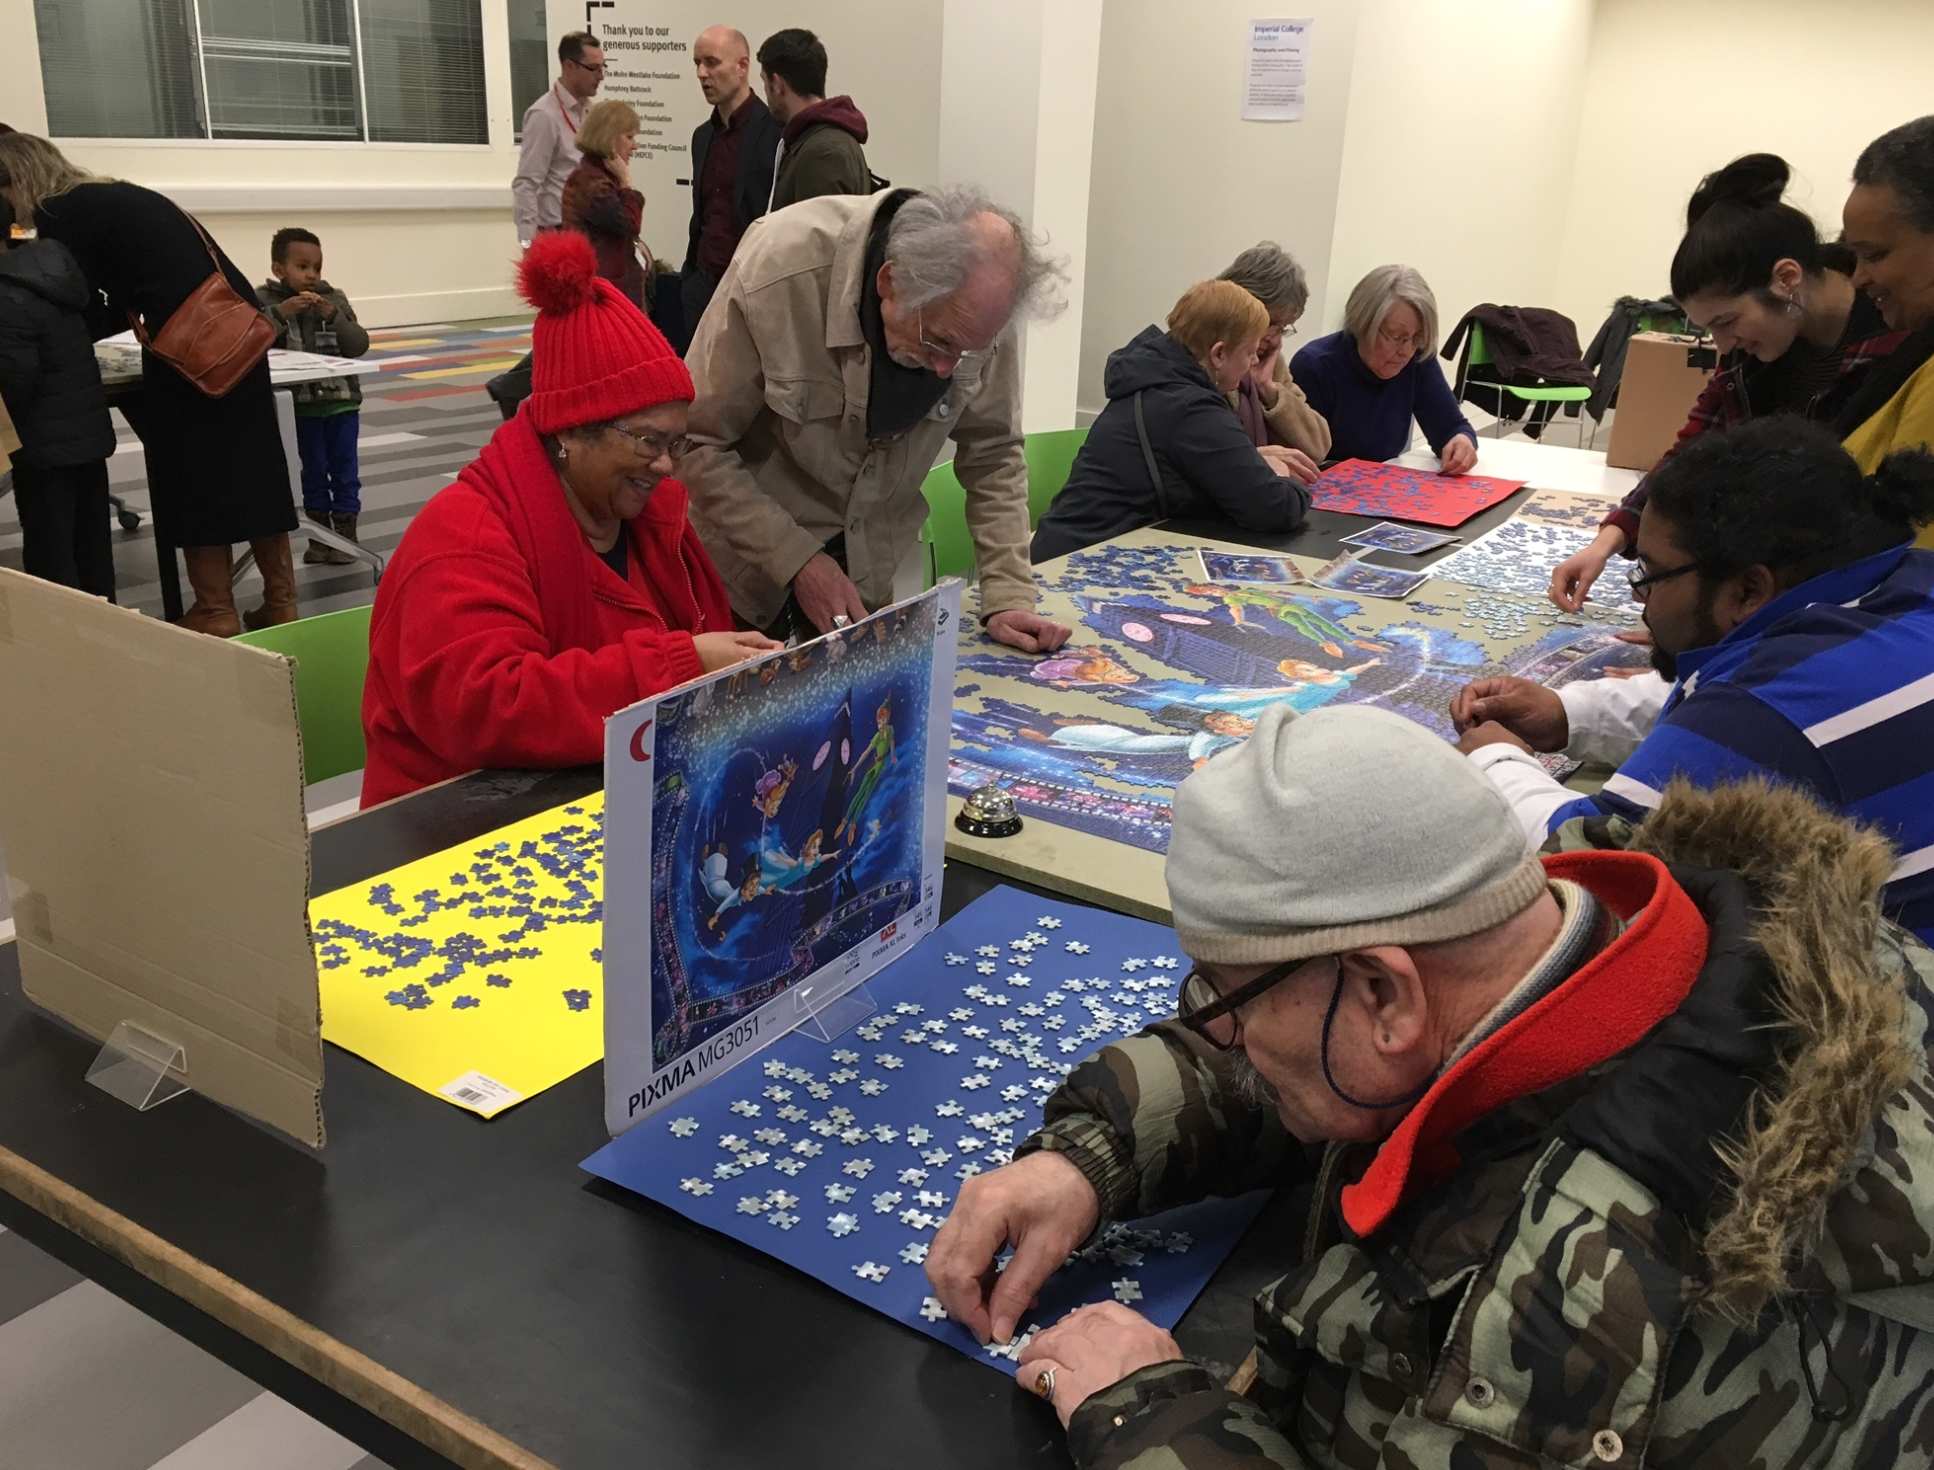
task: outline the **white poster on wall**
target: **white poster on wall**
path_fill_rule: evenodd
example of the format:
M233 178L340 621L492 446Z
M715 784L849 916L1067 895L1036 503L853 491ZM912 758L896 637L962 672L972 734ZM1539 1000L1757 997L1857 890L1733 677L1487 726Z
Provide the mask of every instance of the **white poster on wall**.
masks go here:
M1243 121L1299 121L1304 116L1311 18L1291 19L1255 19L1250 22L1242 113Z
M696 110L691 103L698 93L689 61L693 37L663 22L666 18L650 6L611 0L586 5L588 26L598 37L605 56L606 73L598 97L627 101L641 118L633 167L657 164L678 167L689 161L691 122L684 120Z

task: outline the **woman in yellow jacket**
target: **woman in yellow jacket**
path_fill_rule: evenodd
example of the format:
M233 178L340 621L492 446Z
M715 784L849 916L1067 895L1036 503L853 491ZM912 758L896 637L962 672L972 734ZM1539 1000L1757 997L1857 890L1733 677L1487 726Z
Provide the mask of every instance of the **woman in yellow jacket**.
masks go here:
M1912 334L1873 370L1838 418L1846 447L1868 474L1894 449L1934 445L1934 114L1896 127L1869 144L1855 164L1852 190L1843 210L1844 241L1856 257L1855 285L1867 293L1889 326ZM1934 547L1934 526L1923 527L1917 544Z

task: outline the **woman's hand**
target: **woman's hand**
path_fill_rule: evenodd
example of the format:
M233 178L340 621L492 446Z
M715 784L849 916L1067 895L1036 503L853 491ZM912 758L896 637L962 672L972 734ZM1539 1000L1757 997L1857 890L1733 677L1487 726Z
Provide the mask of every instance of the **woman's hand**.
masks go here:
M1441 472L1448 475L1459 475L1469 472L1477 464L1477 449L1474 441L1467 435L1460 433L1451 438L1445 445L1440 457Z
M605 160L605 166L622 187L628 188L632 186L628 160L613 154Z
M1611 557L1624 547L1624 533L1616 525L1602 526L1590 543L1558 564L1553 572L1547 596L1559 608L1572 613L1579 609Z
M1307 485L1319 477L1320 469L1304 451L1287 446L1269 445L1260 448L1259 453L1277 475L1292 478Z
M720 632L693 635L693 643L703 670L709 674L735 665L762 654L777 651L783 647L781 643L757 632L747 631Z

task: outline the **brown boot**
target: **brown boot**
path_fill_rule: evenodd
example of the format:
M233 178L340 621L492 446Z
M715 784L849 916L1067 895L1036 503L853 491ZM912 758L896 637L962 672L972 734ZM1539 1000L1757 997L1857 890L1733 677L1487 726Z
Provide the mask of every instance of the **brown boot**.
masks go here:
M337 534L352 543L360 545L358 534L358 516L354 514L331 513L332 527ZM353 564L358 560L354 556L331 549L337 564Z
M309 537L302 560L304 565L346 565L353 562L353 558L315 537ZM304 515L307 520L326 529L337 529L336 523L343 519L326 512L320 513L305 510Z
M231 548L227 546L183 547L182 554L195 601L177 624L191 631L222 638L233 637L242 630L236 611L233 592Z
M250 544L264 582L264 597L262 605L246 614L243 620L251 630L293 622L298 618L294 561L288 532L254 540Z

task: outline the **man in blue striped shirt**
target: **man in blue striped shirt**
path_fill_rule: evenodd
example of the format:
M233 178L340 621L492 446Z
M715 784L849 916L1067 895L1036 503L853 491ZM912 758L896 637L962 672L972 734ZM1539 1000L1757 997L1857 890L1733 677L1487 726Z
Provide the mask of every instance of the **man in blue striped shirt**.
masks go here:
M1654 474L1631 579L1655 645L1655 675L1585 682L1554 691L1516 677L1478 680L1459 693L1451 708L1463 748L1507 797L1534 845L1576 817L1609 816L1641 821L1676 776L1705 787L1756 775L1799 785L1893 840L1899 857L1883 896L1888 915L1934 941L1934 552L1913 549L1914 527L1934 518L1934 457L1920 450L1895 454L1868 479L1829 434L1793 417L1770 417L1690 444ZM1550 778L1531 753L1559 751L1618 767L1598 795L1581 798Z

